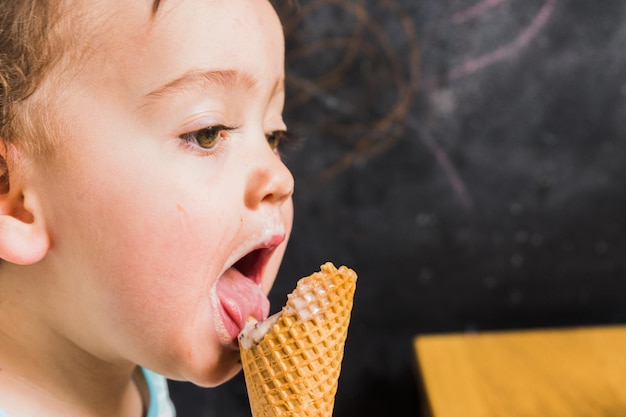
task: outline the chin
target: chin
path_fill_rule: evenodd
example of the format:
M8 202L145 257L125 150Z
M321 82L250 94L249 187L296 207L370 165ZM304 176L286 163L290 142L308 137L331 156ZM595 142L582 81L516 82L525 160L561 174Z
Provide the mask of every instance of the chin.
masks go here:
M233 350L219 353L219 359L215 358L208 364L203 366L199 365L188 364L186 369L184 369L181 376L177 378L170 378L192 383L198 386L206 388L212 388L220 385L231 379L240 372L242 368L240 362L239 350Z

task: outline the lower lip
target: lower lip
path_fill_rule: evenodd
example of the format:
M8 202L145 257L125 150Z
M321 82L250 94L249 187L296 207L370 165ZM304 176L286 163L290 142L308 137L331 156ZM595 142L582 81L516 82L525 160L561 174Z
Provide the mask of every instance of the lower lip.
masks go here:
M231 316L225 307L221 302L220 304L220 312L222 323L227 334L229 338L232 343L237 344L238 336L240 332L240 328L236 322Z

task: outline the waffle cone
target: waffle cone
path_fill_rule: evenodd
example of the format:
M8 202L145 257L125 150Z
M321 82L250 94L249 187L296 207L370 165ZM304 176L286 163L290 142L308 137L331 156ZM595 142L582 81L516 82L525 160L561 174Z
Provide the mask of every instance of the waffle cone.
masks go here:
M253 417L279 417L288 416L311 417L330 417L333 410L352 306L357 277L354 271L344 266L337 269L330 262L321 266L321 270L300 280L280 313L268 319L275 322L261 340L251 346L240 345L243 370ZM240 338L245 337L245 328Z

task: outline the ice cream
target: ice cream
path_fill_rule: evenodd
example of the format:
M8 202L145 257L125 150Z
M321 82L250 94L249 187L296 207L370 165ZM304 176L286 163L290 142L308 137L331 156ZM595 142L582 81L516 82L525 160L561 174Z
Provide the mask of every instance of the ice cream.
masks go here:
M353 301L357 277L354 271L344 266L338 269L330 262L321 266L320 271L299 280L295 289L289 296L283 309L262 322L249 321L238 337L245 379L253 417L276 417L291 416L328 417L332 415Z

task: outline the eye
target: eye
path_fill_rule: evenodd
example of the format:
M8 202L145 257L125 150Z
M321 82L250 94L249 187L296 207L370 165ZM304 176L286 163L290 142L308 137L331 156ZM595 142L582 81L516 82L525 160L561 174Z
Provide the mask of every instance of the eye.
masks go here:
M185 133L180 136L181 139L188 143L203 149L212 149L217 145L220 139L225 136L227 132L234 130L235 128L222 125L214 125L216 126L211 126L195 131Z
M285 151L291 149L301 142L302 138L295 134L285 130L278 130L265 134L270 148L280 154Z

